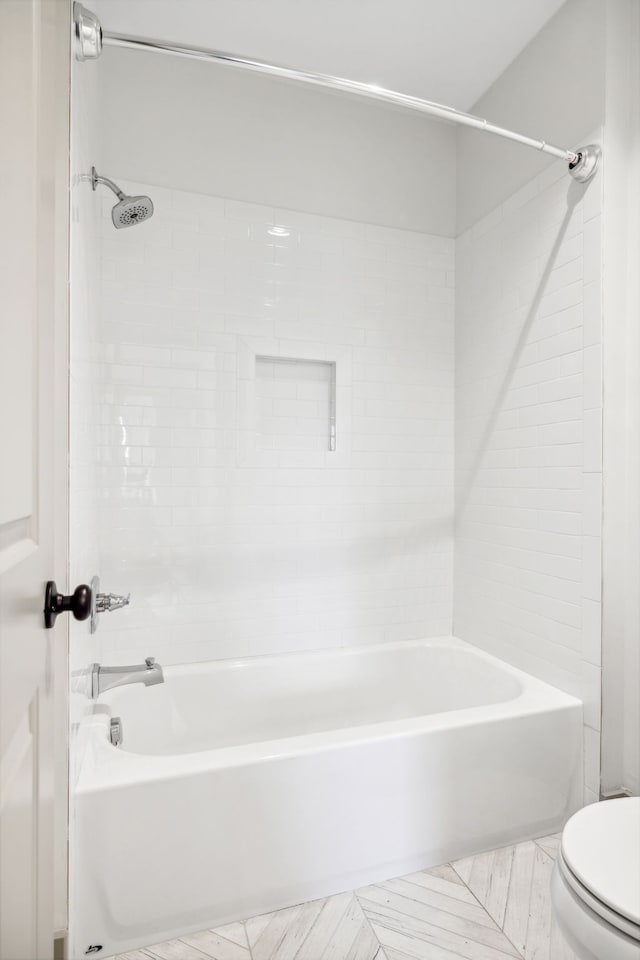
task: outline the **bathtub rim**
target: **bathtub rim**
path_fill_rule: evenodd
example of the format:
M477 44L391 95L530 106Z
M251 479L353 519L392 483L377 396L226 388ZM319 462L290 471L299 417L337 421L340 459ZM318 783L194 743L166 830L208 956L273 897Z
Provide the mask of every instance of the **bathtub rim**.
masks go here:
M111 746L109 739L110 704L97 701L91 714L81 722L87 727L88 746L76 790L81 793L126 786L232 767L279 761L304 754L317 753L339 748L351 748L367 742L398 739L439 731L488 724L542 713L582 709L582 701L456 637L439 637L290 654L277 654L268 658L272 662L293 657L304 659L376 651L400 646L404 648L434 646L455 647L483 660L518 681L520 689L516 697L498 702L396 720L390 720L291 736L284 738L183 753L149 754L135 753ZM266 659L257 657L222 661L203 661L216 670ZM179 664L171 668L187 674L197 668L199 664Z

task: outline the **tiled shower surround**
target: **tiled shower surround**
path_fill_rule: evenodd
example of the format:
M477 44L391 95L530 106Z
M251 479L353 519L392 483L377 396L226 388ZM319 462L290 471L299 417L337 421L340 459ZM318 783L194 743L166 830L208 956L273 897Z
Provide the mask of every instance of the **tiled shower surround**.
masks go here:
M136 662L149 653L166 663L415 638L451 631L453 556L453 408L454 240L123 182L127 192L152 194L155 217L137 229L114 231L110 218L111 197L102 198L102 315L89 376L99 385L100 401L86 418L86 438L98 464L100 573L104 588L132 593L132 607L100 623L102 662ZM335 452L330 448L330 377L335 376Z
M551 168L457 239L456 336L456 525L454 631L458 636L583 699L586 801L596 800L599 788L600 704L602 458L601 301L601 173L586 188L569 180L560 164Z
M152 220L136 229L115 231L110 220L110 197L101 197L101 314L87 372L99 401L83 411L85 437L77 440L97 466L99 567L104 589L132 592L131 608L103 619L98 637L102 662L140 662L146 654L171 663L417 638L452 632L585 700L585 799L596 799L599 781L600 699L601 349L600 273L601 174L586 188L571 181L555 164L456 240L124 182L125 191L151 193L157 210ZM454 489L456 521L454 605Z

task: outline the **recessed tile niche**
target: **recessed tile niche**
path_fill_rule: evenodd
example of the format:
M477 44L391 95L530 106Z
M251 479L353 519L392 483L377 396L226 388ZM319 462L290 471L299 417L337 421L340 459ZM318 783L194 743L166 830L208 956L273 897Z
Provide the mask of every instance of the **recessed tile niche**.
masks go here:
M256 440L257 448L263 450L280 450L331 451L336 449L336 362L280 357L256 356L255 380Z

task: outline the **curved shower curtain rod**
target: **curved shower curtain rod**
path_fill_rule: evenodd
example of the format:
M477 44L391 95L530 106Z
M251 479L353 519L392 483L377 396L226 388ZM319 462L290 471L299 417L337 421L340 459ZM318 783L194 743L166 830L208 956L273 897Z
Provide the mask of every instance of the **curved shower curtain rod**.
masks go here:
M170 54L176 56L205 60L283 79L329 89L399 106L464 126L477 129L521 144L567 162L569 175L581 182L587 182L596 172L601 149L596 145L589 145L573 150L562 148L542 140L529 137L494 124L484 119L447 106L377 86L328 75L304 71L211 49L112 32L103 31L97 17L75 0L74 11L75 55L78 60L95 59L101 55L103 45Z

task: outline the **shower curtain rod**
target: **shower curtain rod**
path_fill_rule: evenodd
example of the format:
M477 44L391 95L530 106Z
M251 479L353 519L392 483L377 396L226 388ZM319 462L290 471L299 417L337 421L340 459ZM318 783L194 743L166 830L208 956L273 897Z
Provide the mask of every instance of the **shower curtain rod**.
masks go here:
M569 174L583 183L592 177L596 170L600 151L597 146L589 145L575 150L571 150L520 134L478 117L447 106L374 85L323 74L304 71L206 48L139 37L116 32L102 31L99 21L92 12L77 2L73 4L76 41L76 56L80 59L94 59L100 55L103 45L170 54L182 57L200 59L296 82L329 89L399 106L464 126L477 129L523 145L569 163Z

